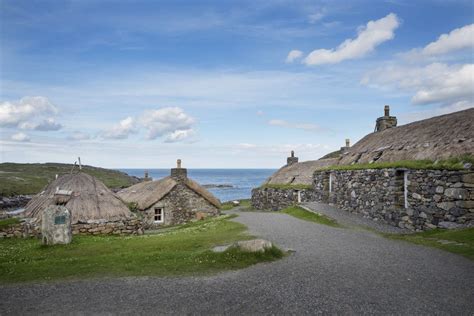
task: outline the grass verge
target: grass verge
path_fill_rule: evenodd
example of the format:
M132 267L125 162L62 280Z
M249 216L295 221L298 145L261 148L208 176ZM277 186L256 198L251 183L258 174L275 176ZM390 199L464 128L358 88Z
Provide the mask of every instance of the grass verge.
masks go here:
M4 228L7 227L20 223L20 220L17 218L9 218L1 220L0 221L0 228Z
M226 270L243 268L259 262L272 261L284 256L283 252L275 247L263 253L246 253L234 248L219 254L211 251L212 247L252 238L246 234L246 226L229 220L229 215L210 219L186 225L166 233L151 235L124 237L100 236L74 236L72 244L66 245L59 245L52 247L41 246L37 239L18 239L0 240L0 283L6 283L106 277L192 275L206 274Z
M402 240L418 244L437 248L441 249L464 256L474 261L474 227L460 230L446 230L436 229L419 233L407 234L383 234L383 236L391 239Z
M470 155L464 155L459 157L436 161L428 160L407 160L392 162L384 162L368 164L336 165L321 169L322 170L350 170L373 169L398 168L419 169L446 170L460 170L464 169L464 164L469 163L474 164L474 156Z
M339 224L334 220L324 215L308 211L300 207L296 206L291 206L279 211L281 212L303 220L304 220L333 227L343 227Z

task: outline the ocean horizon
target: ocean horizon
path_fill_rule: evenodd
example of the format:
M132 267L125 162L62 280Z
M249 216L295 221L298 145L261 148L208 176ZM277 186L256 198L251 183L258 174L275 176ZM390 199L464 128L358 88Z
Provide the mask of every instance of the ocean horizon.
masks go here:
M202 185L207 185L226 186L224 187L212 187L207 189L223 202L240 199L249 199L251 196L251 190L262 185L264 181L274 173L278 169L224 169L226 168L216 169L197 168L193 169L188 169L188 177L196 181ZM153 180L157 180L170 175L170 169L136 168L119 168L118 170L126 173L132 176L143 178L146 170Z

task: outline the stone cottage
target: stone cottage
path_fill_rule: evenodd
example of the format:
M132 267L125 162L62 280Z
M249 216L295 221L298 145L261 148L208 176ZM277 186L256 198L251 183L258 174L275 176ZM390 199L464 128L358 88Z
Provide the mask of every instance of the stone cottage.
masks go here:
M148 227L153 227L165 225L171 225L184 223L193 219L200 219L209 216L214 216L219 214L221 205L219 200L208 191L197 183L187 177L187 169L181 167L181 160L178 160L176 168L171 169L171 175L160 180L143 182L122 190L117 195L126 203L133 204L143 215L143 220Z

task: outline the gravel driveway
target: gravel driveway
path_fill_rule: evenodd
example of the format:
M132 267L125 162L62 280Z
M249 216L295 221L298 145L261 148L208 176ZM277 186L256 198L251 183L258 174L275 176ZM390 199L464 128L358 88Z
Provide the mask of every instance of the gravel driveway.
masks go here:
M277 262L257 265L242 270L223 273L209 277L160 278L156 277L95 280L26 285L0 286L0 314L153 314L411 314L435 314L470 315L474 312L474 262L459 256L438 250L387 239L366 231L334 228L307 222L280 213L241 212L236 220L248 226L251 233L273 241L281 247L296 250L291 255Z

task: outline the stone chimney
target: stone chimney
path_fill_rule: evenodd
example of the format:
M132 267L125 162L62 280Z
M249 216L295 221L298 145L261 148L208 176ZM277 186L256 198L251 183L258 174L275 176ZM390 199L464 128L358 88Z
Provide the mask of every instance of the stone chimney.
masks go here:
M143 181L149 181L153 180L149 177L149 173L148 170L145 170L144 172L144 176Z
M287 165L291 165L297 163L298 163L298 157L295 157L294 155L294 151L292 150L291 152L291 156L287 158Z
M181 159L178 159L177 162L177 167L171 169L171 178L178 182L181 182L186 180L187 178L187 169L181 167Z
M345 146L340 148L341 154L345 154L350 148L350 139L345 139Z
M389 128L396 127L397 125L397 118L394 116L390 116L390 109L389 105L385 105L384 108L384 116L377 119L376 122L375 132L379 132L385 130Z

